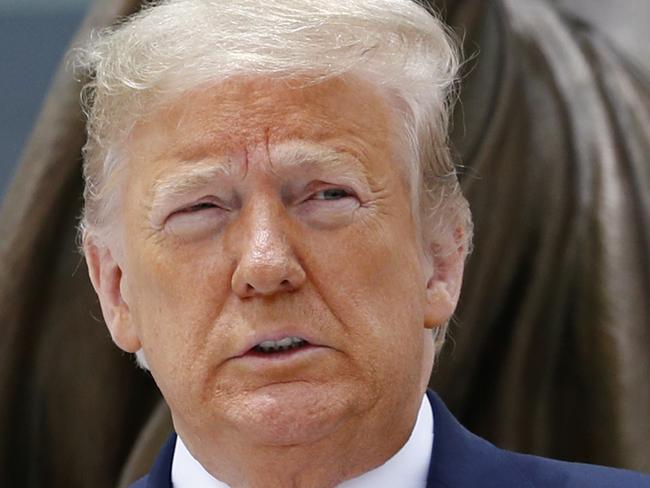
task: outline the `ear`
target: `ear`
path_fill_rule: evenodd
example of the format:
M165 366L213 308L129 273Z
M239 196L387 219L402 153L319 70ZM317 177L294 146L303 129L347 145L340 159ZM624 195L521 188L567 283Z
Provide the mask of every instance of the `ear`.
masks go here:
M451 318L458 302L461 287L466 253L463 228L454 229L452 240L442 245L434 243L429 246L429 257L432 264L426 287L426 305L424 321L425 328L431 329L444 325Z
M124 277L121 267L114 257L109 247L95 244L90 236L84 239L83 246L91 282L99 299L104 318L113 340L118 347L127 352L133 353L140 349L141 345L133 323L128 303L123 297Z

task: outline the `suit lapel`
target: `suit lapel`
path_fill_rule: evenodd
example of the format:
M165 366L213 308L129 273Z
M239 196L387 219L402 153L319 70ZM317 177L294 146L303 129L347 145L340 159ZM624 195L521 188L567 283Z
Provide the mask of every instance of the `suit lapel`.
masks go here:
M528 481L521 473L507 452L502 450L473 434L460 425L446 407L440 398L432 391L428 391L427 395L432 405L434 421L434 440L427 484L427 488L473 488L479 486L483 488L501 488L530 486Z
M146 488L172 488L171 475L173 457L176 441L176 434L172 434L165 443L157 457L147 479Z

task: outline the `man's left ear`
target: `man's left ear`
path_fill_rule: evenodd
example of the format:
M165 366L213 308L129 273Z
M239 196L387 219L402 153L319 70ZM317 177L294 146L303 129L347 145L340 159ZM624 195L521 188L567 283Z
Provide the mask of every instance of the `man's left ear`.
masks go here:
M447 242L443 245L434 243L430 246L429 250L432 267L426 286L426 305L424 321L424 326L429 329L444 325L452 316L457 305L460 293L466 253L464 235L464 231L460 227L454 230L452 242Z

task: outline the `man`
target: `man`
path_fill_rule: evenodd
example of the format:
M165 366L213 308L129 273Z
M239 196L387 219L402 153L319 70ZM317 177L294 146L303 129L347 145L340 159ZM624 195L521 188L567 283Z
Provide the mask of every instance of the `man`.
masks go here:
M442 24L422 7L408 0L169 1L153 5L95 40L78 59L93 76L85 91L89 138L85 150L85 210L82 223L83 245L92 281L113 341L150 370L170 408L176 432L164 447L150 475L135 486L310 486L455 486L650 486L650 480L641 474L556 462L502 451L462 429L426 384L458 299L464 262L471 238L471 221L466 201L460 193L446 142L449 98L459 61Z

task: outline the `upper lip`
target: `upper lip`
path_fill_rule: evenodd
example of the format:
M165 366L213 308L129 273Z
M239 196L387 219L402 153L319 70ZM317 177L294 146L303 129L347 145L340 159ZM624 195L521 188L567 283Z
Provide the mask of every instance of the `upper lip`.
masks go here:
M253 338L244 344L232 358L235 358L243 356L252 350L256 346L265 341L278 341L286 337L298 337L306 341L309 345L322 347L326 345L309 334L297 331L282 331L280 332L272 332L260 334L256 334Z

